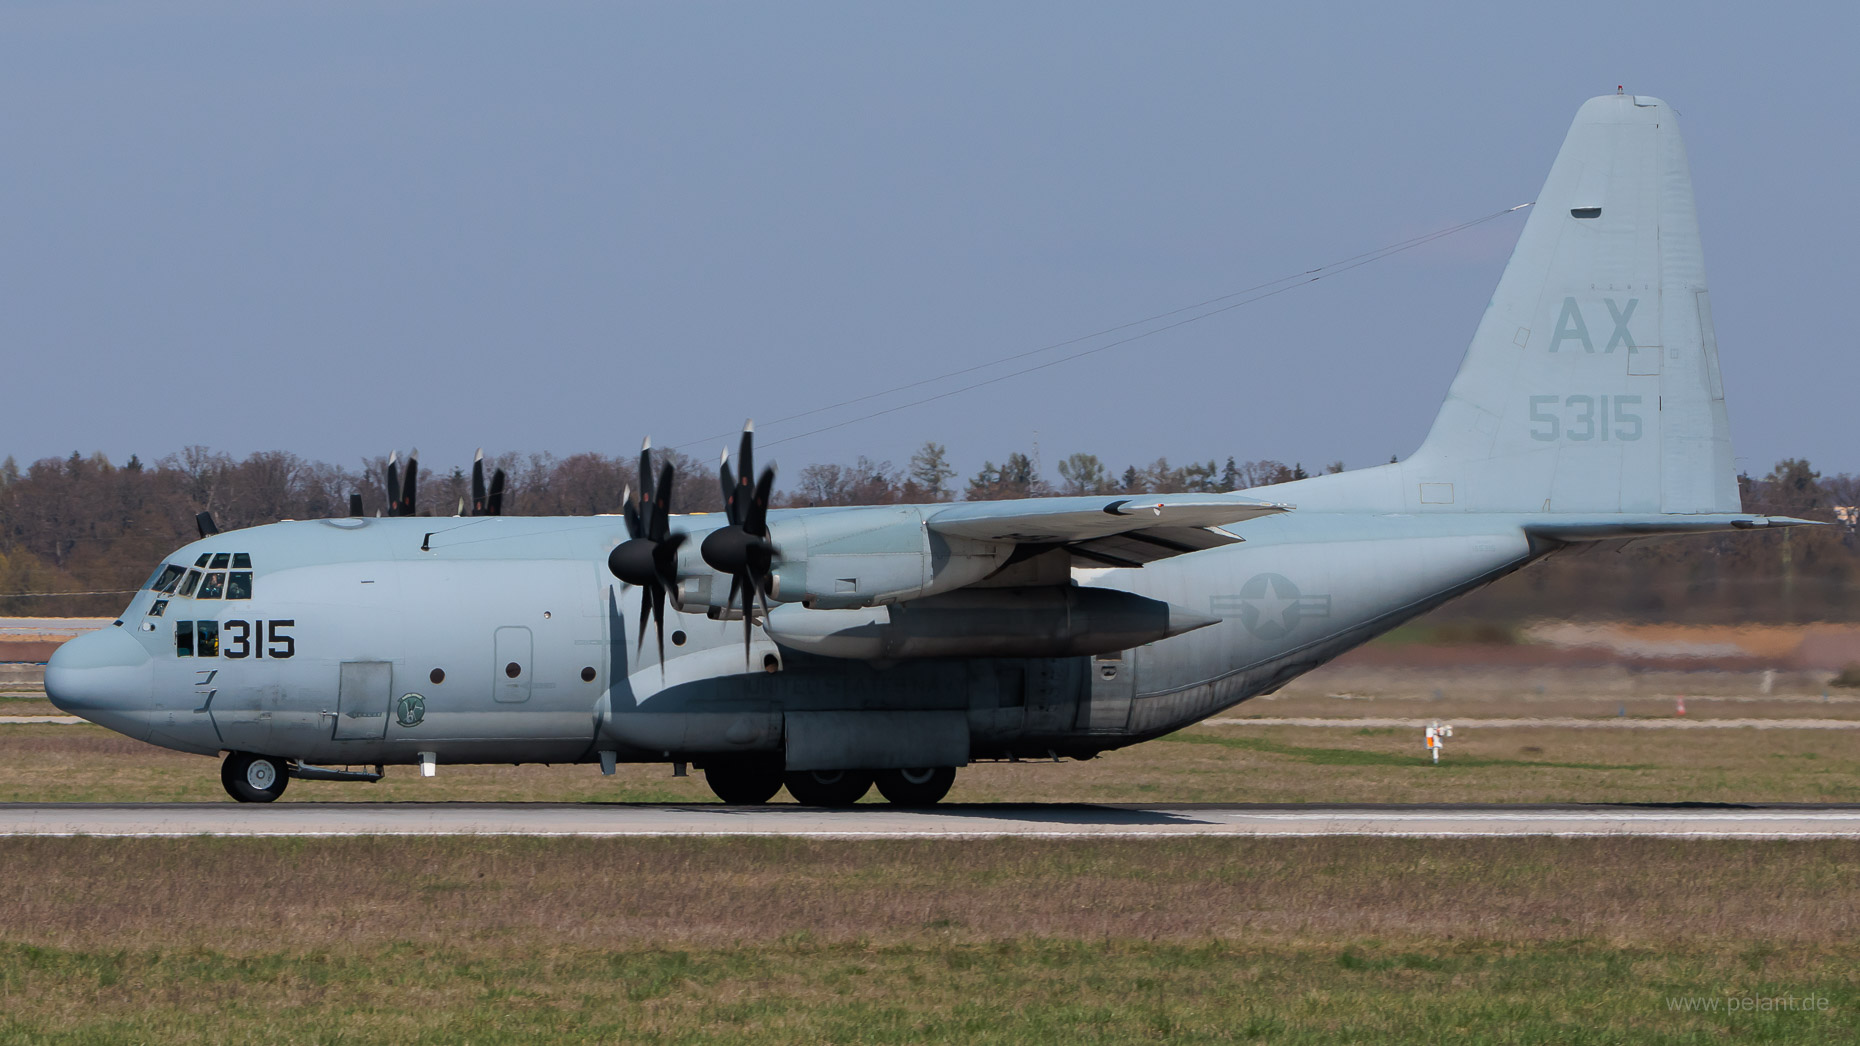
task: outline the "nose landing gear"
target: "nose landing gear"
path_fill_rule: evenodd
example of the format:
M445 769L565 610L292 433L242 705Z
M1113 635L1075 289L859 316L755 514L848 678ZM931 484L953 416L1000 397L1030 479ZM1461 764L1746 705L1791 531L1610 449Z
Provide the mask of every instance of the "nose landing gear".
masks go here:
M274 801L283 794L289 780L285 761L276 757L239 752L229 752L222 765L221 776L223 785L231 797L240 802L263 803Z

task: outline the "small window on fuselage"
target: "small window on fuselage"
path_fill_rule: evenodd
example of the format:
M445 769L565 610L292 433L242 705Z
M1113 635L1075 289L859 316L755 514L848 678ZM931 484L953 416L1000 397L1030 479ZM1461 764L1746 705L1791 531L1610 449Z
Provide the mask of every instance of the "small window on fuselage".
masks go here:
M148 612L148 617L162 617L169 602L167 599L156 599L152 604Z
M174 565L166 565L152 587L157 592L173 593L176 584L181 578L184 572L184 568Z
M210 620L198 620L196 624L196 655L202 657L217 657L219 653L219 622Z
M225 599L250 599L252 595L252 573L248 571L234 571L229 573Z
M222 597L225 575L221 572L214 571L206 573L195 597L201 599L218 599Z
M194 649L193 622L186 620L175 622L175 634L176 656L181 657L193 657Z
M185 580L180 587L178 594L184 597L192 596L201 577L201 572L196 569L189 569Z

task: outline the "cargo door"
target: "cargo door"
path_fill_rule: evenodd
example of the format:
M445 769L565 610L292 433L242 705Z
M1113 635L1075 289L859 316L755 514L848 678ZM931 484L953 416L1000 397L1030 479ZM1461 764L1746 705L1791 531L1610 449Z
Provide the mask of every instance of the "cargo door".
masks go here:
M498 628L495 633L495 652L493 690L496 701L506 703L526 702L530 699L534 672L532 633L528 627L513 626Z
M391 700L392 663L383 661L341 663L338 704L334 738L341 740L382 739L385 734Z

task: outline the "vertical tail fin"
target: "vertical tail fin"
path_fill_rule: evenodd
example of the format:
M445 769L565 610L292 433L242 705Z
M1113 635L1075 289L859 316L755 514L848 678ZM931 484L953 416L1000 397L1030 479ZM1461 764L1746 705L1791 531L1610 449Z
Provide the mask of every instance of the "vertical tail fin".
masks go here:
M1612 95L1593 99L1580 108L1445 402L1422 448L1406 464L1416 508L1438 503L1473 510L1664 513L1737 512L1740 508L1688 163L1673 109L1644 96Z
M1740 507L1687 157L1672 108L1646 96L1613 95L1591 99L1578 112L1439 414L1420 450L1401 464L1304 482L1284 496L1301 504L1370 500L1409 511L1644 513L1738 512Z

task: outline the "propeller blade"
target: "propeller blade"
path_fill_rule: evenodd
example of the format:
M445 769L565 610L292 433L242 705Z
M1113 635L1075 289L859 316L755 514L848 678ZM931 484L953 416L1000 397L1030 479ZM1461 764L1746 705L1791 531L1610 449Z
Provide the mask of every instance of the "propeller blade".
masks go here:
M658 484L654 497L648 535L652 540L663 541L667 535L669 520L669 504L674 475L674 466L668 462L661 467Z
M719 470L720 489L726 517L733 526L737 523L737 500L735 496L735 478L729 467L727 447L720 453Z
M665 588L655 583L650 589L654 603L654 620L657 639L658 658L663 681L664 676L665 654L664 617Z
M753 463L753 419L747 419L740 439L737 463L737 484L738 493L746 503L752 491ZM747 519L748 504L743 504L743 519Z
M210 511L202 511L196 515L195 520L199 537L203 539L210 536L219 534L220 530L214 520Z
M639 510L633 499L630 485L623 490L622 509L622 514L629 537L635 539L643 536L643 524Z
M670 535L656 544L653 566L660 584L669 592L675 592L678 584L676 565L678 550L688 537L683 532Z
M768 533L766 521L774 475L773 467L764 470L755 487L754 493L744 525L745 531L753 536L766 537Z
M417 449L411 452L407 460L401 495L401 515L412 516L416 514L417 476L418 472Z
M646 437L642 442L637 477L641 485L640 497L642 518L648 518L644 507L654 499L654 479L655 473L652 466L650 437Z
M473 516L480 516L485 514L487 497L482 448L479 448L475 455L471 478L471 500Z
M748 584L743 587L741 592L744 630L745 658L746 667L750 666L753 624L753 602L754 590L757 586L753 573L748 578Z
M387 511L388 516L395 516L399 515L400 482L398 464L398 451L391 451L386 467Z
M651 597L650 586L642 586L640 606L638 617L638 639L636 647L636 655L643 651L643 644L651 608Z
M491 480L485 515L501 516L506 486L506 473L502 468L494 470Z
M364 514L362 496L360 493L351 493L349 500L349 517L362 517Z

